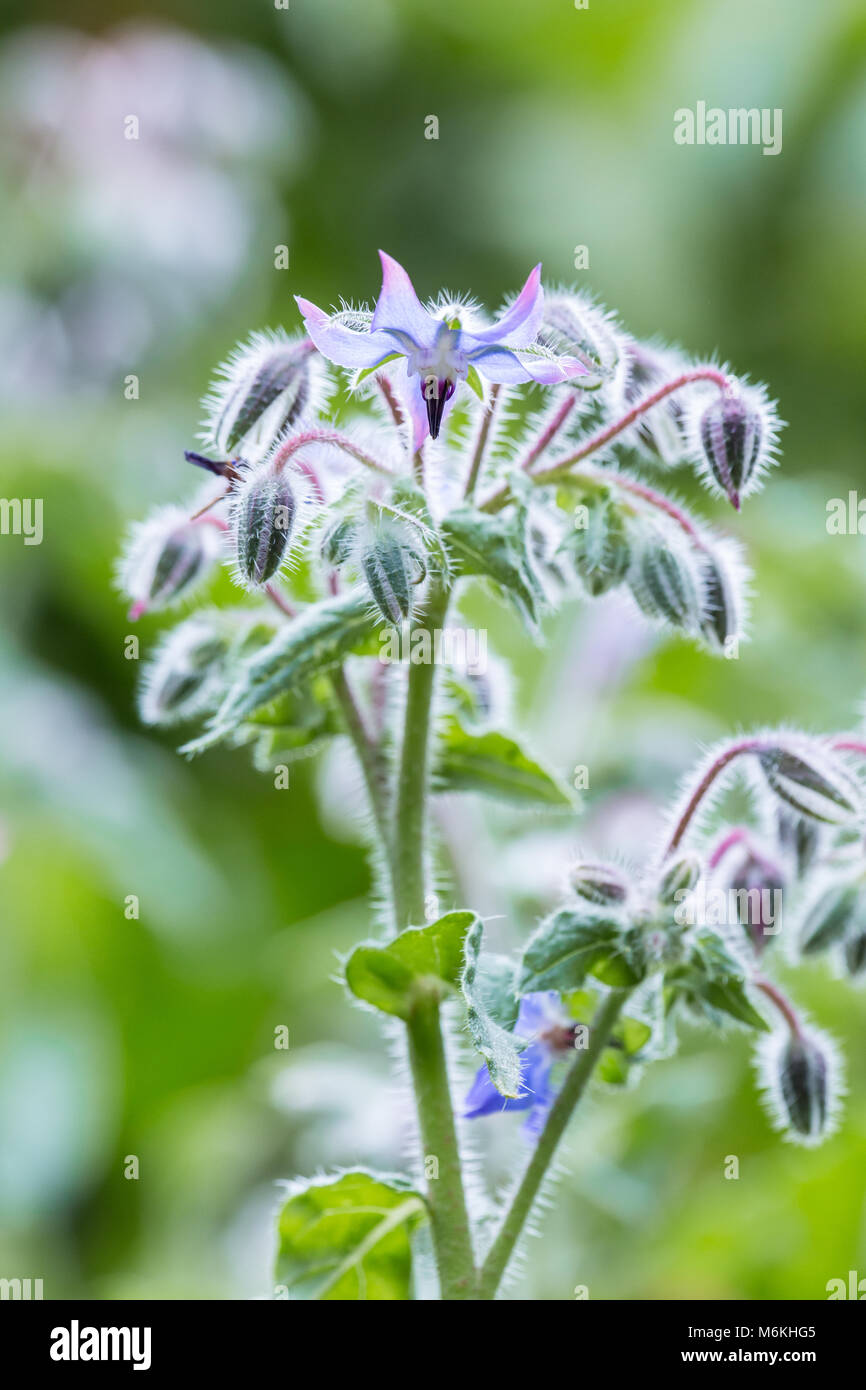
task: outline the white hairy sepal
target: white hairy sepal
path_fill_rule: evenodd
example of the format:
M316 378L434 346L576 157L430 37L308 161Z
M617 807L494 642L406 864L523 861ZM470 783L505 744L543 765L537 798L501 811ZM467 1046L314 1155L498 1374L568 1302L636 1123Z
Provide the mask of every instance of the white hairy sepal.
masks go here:
M333 372L317 352L304 351L304 338L277 331L254 332L245 342L240 343L217 369L202 404L204 415L199 436L204 446L215 450L224 458L240 457L250 463L259 462L288 431L307 423L326 411L334 386ZM272 364L296 356L295 368L287 373L287 383L258 414L255 406L264 402L263 380ZM239 431L238 423L246 411L251 417L249 427Z
M191 522L185 508L167 504L130 528L116 571L116 585L132 601L134 613L171 608L194 596L210 578L213 568L223 551L223 538L219 528L205 522ZM160 566L166 566L168 573L164 582L160 582ZM172 554L176 556L175 564L171 564Z
M225 660L229 637L226 623L217 612L195 614L166 634L142 669L138 694L139 715L145 724L166 727L212 712L225 689Z
M801 1024L800 1045L810 1061L808 1068L792 1068L790 1050L797 1042L786 1024L781 1024L772 1033L763 1035L756 1044L754 1060L762 1101L773 1128L782 1134L786 1141L805 1147L817 1147L838 1128L846 1092L843 1062L836 1042L829 1034L808 1024Z
M774 401L770 400L763 384L752 384L745 378L731 377L723 366L722 371L728 376L731 384L730 392L722 394L714 383L697 383L683 394L682 429L690 459L702 484L716 497L730 497L730 491L719 472L718 462L707 452L702 425L707 410L717 411L723 407L726 399L735 399L754 418L758 434L757 454L734 491L740 501L762 489L769 468L778 463L780 433L785 424L780 418Z

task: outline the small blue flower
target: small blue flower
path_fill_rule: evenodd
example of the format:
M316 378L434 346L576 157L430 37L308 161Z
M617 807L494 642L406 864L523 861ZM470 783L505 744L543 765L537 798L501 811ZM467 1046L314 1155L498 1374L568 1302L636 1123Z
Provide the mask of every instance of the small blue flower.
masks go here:
M415 388L406 392L413 425L413 440L416 450L428 435L436 438L457 383L478 372L492 383L511 384L533 381L553 385L587 373L588 368L574 357L560 356L535 343L543 317L544 302L539 265L534 268L517 298L493 325L476 322L468 311L422 306L407 273L392 257L380 251L383 273L382 289L372 317L349 309L330 315L304 298L296 296L309 336L322 354L338 365L361 371L372 371L395 357L403 359L398 370L407 386L416 377ZM469 326L462 324L460 316L472 318Z
M521 1055L521 1081L524 1091L517 1098L506 1098L494 1087L486 1064L480 1068L467 1095L463 1112L465 1119L507 1111L530 1111L522 1128L533 1137L539 1134L555 1096L551 1083L551 1073L554 1065L574 1049L575 1023L565 1015L557 992L549 991L529 994L522 999L514 1031L516 1037L527 1040L527 1045Z

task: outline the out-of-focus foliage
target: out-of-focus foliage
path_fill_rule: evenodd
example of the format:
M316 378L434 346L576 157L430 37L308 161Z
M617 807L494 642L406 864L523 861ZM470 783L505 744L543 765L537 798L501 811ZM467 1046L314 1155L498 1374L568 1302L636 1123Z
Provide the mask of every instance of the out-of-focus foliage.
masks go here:
M864 487L862 366L866 344L866 24L855 0L637 4L444 0L420 22L411 0L293 0L288 10L189 0L147 7L160 69L122 67L126 5L94 0L76 33L68 5L9 0L1 59L0 168L6 229L0 260L3 409L0 496L44 499L44 543L0 535L0 886L0 1276L43 1277L46 1296L247 1296L266 1292L274 1178L323 1166L393 1165L403 1146L405 1115L386 1078L378 1028L332 984L334 956L363 935L367 871L356 833L360 791L347 752L294 768L287 792L227 751L188 764L136 722L127 636L135 630L145 656L159 634L158 619L129 624L110 583L122 523L188 488L181 451L194 443L198 400L213 362L251 329L296 321L292 294L373 298L376 245L412 265L422 296L445 283L492 303L542 258L546 276L596 290L639 335L658 328L696 353L710 346L768 382L788 423L782 470L736 520L718 504L718 522L746 541L760 594L752 642L726 663L632 623L613 599L556 618L540 658L509 611L473 596L464 606L518 669L517 703L545 767L590 770L581 820L454 800L441 817L463 900L491 922L492 946L522 939L551 902L576 847L638 859L696 746L744 725L790 721L816 730L853 724L863 689L864 538L827 535L826 501ZM799 972L793 992L846 1043L850 1096L842 1129L818 1152L780 1146L753 1096L745 1043L696 1032L685 1052L649 1070L640 1089L592 1102L571 1139L571 1180L557 1187L557 1220L544 1222L544 1259L529 1259L521 1296L567 1300L581 1283L596 1297L822 1297L827 1280L865 1267L866 1000L819 967ZM675 146L672 112L697 101L784 109L784 151ZM85 57L63 68L71 115L45 71L61 42ZM483 1132L493 1172L520 1137ZM314 777L328 784L334 810L323 824L310 793ZM124 141L123 119L141 117L140 141ZM589 247L589 270L574 271L576 245ZM290 247L289 269L273 269L278 245ZM423 138L428 115L439 117L439 140ZM139 376L138 400L124 398L127 375ZM739 1157L739 1179L724 1179L727 1156ZM145 193L129 161L149 163Z

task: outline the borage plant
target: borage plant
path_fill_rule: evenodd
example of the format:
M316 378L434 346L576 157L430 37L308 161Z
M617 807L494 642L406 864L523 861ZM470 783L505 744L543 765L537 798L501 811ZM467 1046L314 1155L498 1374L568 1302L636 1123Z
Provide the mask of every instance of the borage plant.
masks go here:
M277 1279L293 1298L398 1299L429 1294L431 1260L442 1299L493 1299L501 1288L562 1136L591 1077L616 1086L674 1047L677 1021L690 1016L759 1033L760 1067L776 1121L789 1137L811 1143L827 1134L838 1106L839 1071L832 1043L800 1016L768 973L764 951L779 933L778 896L806 880L800 936L804 953L833 948L851 974L866 963L866 887L858 831L862 792L845 758L864 749L859 740L767 731L717 750L688 790L656 859L633 872L598 861L575 865L564 901L541 922L516 960L487 950L483 923L472 909L440 912L432 888L431 799L442 791L481 790L521 804L571 809L569 794L502 725L495 679L466 658L448 616L460 587L485 582L511 604L534 635L554 604L623 588L651 620L684 632L712 653L732 655L743 634L745 571L738 548L646 481L635 468L688 466L736 508L759 484L776 453L778 420L765 392L722 367L637 341L583 294L541 291L539 269L492 324L471 301L445 296L425 308L399 264L383 254L383 287L373 313L346 305L330 314L300 299L305 335L258 335L235 351L210 390L202 449L186 457L220 479L218 494L162 510L134 531L120 573L135 614L185 604L226 563L238 585L264 603L198 608L171 631L148 664L140 699L143 719L158 726L200 720L188 755L222 744L250 745L256 765L268 771L348 735L364 779L381 930L343 961L344 984L362 1006L379 1012L409 1065L419 1126L416 1170L402 1177L356 1169L291 1185L279 1217ZM467 1183L464 1120L510 1110L526 1111L526 1168L497 1207ZM716 794L738 767L748 771L755 810L750 825L724 826ZM482 1059L457 1121L448 1065L469 1047Z

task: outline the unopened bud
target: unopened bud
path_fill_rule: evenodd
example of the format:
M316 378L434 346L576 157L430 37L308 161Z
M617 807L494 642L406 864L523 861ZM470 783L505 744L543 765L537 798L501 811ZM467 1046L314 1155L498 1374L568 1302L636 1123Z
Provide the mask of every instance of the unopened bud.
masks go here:
M777 1048L774 1060L776 1074L771 1080L772 1091L778 1104L779 1112L777 1118L792 1139L805 1144L819 1144L831 1130L837 1101L836 1062L831 1043L823 1035L810 1031L788 1036Z
M217 528L204 522L191 522L182 508L167 506L133 529L127 550L119 566L118 583L133 601L129 616L136 618L148 611L166 608L189 597L209 576L221 549L221 534Z
M691 555L665 543L664 539L648 538L639 550L629 575L629 585L639 606L650 617L661 618L676 627L693 630L699 626L701 611L701 599L699 581Z
M773 404L768 401L763 388L732 381L728 390L714 396L708 403L702 394L695 395L687 408L686 429L691 451L700 476L715 491L725 496L735 508L739 509L742 499L757 488L766 469L774 460L780 423Z
M613 865L597 862L578 862L569 872L569 883L574 892L588 901L601 906L621 904L627 900L629 892L628 882L621 870Z
M576 570L591 596L599 596L620 584L625 578L630 564L631 552L626 521L621 511L607 494L596 494L588 498L579 514L582 525L576 525L566 536L560 547L569 554Z
M143 668L139 704L140 714L145 723L153 725L170 725L198 715L211 705L212 700L222 687L222 668L228 642L216 623L203 615L197 615L173 630L161 644L151 661Z
M384 618L391 623L398 625L409 616L411 609L411 589L412 585L405 546L391 534L383 533L365 549L361 561L361 566L371 594Z
M802 877L814 861L820 847L821 835L820 829L816 822L804 818L780 807L777 814L777 833L779 844L793 859L798 877Z
M739 567L736 557L719 548L713 551L706 549L701 553L701 576L703 583L700 630L710 646L721 651L727 651L731 643L741 636L742 622L742 602Z
M577 358L587 369L587 373L576 378L573 384L583 391L597 389L611 377L618 363L621 351L620 336L608 315L588 298L578 294L545 294L544 314L539 334L541 342L558 354Z
M250 475L239 487L234 498L232 514L235 537L238 572L241 582L250 587L262 587L278 572L285 556L295 520L296 502L289 478L283 474L266 467Z
M225 365L208 401L209 415L206 425L207 437L228 456L245 440L254 446L243 450L246 457L261 456L288 426L295 423L311 408L316 380L317 365L308 340L288 340L281 336L255 335L248 343L241 346Z
M799 944L802 955L814 955L824 951L840 942L854 921L861 899L861 886L857 883L844 881L825 886L805 909Z
M866 923L860 921L849 930L845 937L843 945L843 954L846 971L852 977L861 976L866 970Z
M339 568L350 557L358 525L352 517L340 517L325 531L321 543L321 554L326 563L335 568Z
M773 793L800 814L824 823L843 824L857 817L862 809L859 789L844 767L831 751L814 741L804 741L780 746L759 753L759 762L767 782Z
M669 863L659 883L658 896L661 902L668 905L673 905L682 901L682 895L692 892L697 885L702 873L702 863L700 857L693 853L687 853Z
M768 859L750 852L731 880L730 889L734 896L737 918L758 957L761 955L771 939L781 930L781 904L785 881L782 871Z

